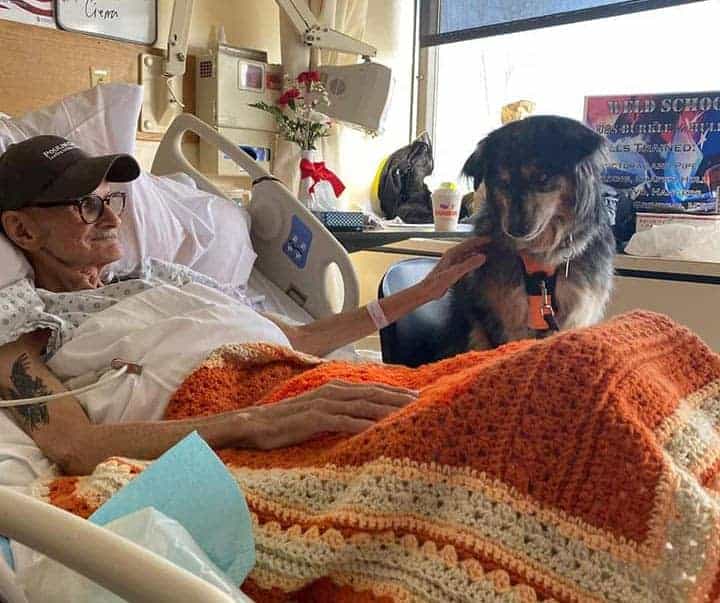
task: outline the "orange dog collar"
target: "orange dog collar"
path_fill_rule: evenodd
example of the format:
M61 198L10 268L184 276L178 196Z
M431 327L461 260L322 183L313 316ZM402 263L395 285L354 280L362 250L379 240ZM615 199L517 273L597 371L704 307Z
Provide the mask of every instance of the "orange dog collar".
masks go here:
M560 330L555 315L556 310L554 295L556 280L557 267L539 263L534 258L521 253L524 271L525 288L528 296L528 328L537 331Z

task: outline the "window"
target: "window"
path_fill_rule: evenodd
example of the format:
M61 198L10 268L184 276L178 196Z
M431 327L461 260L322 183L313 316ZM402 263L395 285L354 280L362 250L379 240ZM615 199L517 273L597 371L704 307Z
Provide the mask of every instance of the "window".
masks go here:
M624 14L703 0L421 0L421 46L428 46L513 32Z
M720 19L720 1L706 0L655 10L635 13L444 44L422 51L431 52L434 76L425 79L430 89L424 92L427 105L421 125L430 129L434 144L435 167L431 184L449 179L456 179L465 160L480 139L500 125L500 111L504 105L521 99L535 102L535 114L558 114L582 120L585 95L710 91L720 89L717 62L717 46L711 25ZM505 0L482 0L484 5L495 4L507 14L511 4L525 17L524 6L624 4L596 0L516 3ZM438 0L450 5L453 0ZM464 0L454 0L457 6Z

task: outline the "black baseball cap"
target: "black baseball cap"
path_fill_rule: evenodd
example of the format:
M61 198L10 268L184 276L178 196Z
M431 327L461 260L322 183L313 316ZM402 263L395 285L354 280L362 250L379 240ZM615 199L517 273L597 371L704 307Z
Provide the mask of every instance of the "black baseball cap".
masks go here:
M77 198L92 193L104 179L110 182L130 182L140 175L139 165L131 155L121 154L92 157L66 138L49 135L40 135L12 145L0 157L0 210L15 210L30 206Z

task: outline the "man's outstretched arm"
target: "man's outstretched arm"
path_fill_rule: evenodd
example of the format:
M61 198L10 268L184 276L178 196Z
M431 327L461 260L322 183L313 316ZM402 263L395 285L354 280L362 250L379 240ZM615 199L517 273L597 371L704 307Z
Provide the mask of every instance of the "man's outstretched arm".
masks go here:
M297 444L323 432L360 432L414 399L416 393L400 388L370 384L331 383L308 393L267 406L257 406L213 416L187 420L100 424L91 423L77 399L70 395L42 406L34 405L13 408L12 413L18 423L32 438L44 454L67 474L82 475L90 473L98 463L111 456L121 456L140 459L155 459L188 434L196 430L213 448L234 447L266 449ZM13 343L0 347L0 395L5 399L18 399L64 392L65 388L41 359L41 348L35 335L28 335Z
M447 250L432 271L422 281L415 285L379 301L384 314L390 323L394 322L424 304L441 297L452 286L466 274L482 266L486 259L484 251L490 239L483 237L474 237ZM323 356L334 350L372 334L377 329L366 308L362 307L357 309L324 318L302 326L289 326L275 321L285 333L294 349L319 356Z

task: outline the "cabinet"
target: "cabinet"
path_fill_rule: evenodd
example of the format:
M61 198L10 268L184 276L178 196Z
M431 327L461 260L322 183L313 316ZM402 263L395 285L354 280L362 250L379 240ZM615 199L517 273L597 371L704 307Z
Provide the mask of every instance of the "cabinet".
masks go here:
M650 310L665 314L694 331L716 352L720 352L720 321L716 315L720 310L720 263L693 262L617 255L616 260L616 273L615 286L606 315L611 316L638 308Z

